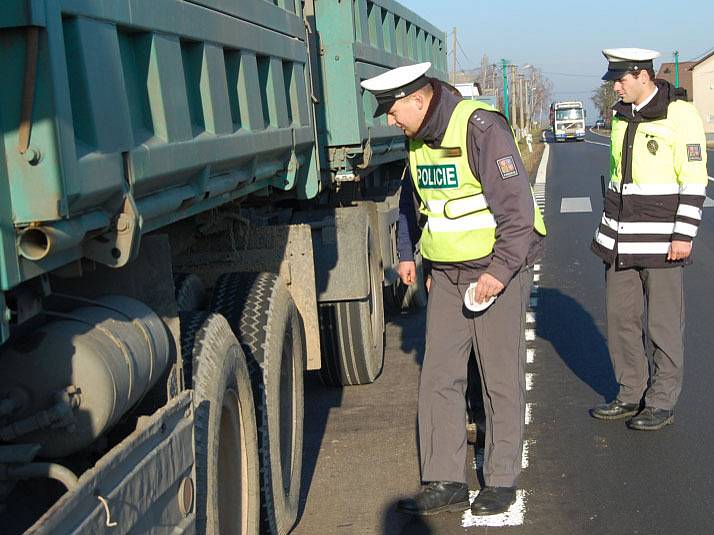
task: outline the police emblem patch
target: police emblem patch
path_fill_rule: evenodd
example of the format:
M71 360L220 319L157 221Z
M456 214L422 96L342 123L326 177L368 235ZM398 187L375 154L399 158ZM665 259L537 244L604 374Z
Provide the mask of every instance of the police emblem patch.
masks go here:
M511 155L501 158L496 161L502 178L504 180L518 175L519 173L512 155Z
M655 139L650 139L647 144L647 148L652 155L656 155L658 148L658 144Z
M701 144L687 144L687 155L688 161L702 161Z

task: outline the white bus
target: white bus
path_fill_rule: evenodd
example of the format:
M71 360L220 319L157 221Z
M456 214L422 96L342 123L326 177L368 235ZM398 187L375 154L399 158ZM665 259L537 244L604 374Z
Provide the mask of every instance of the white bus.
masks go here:
M585 134L585 113L582 102L578 101L562 101L558 102L552 102L550 110L550 121L555 141L564 141L570 139L574 139L578 141L584 140Z

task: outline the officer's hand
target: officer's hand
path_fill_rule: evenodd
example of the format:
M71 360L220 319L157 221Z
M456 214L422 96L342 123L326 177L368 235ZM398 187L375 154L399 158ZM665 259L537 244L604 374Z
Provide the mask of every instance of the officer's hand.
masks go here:
M499 294L505 287L500 281L488 273L484 273L479 278L477 282L476 293L476 303L482 303L490 298Z
M673 240L670 245L668 252L667 259L669 261L675 261L684 259L688 258L691 253L692 247L692 243L687 241Z
M402 281L405 285L409 285L413 284L416 280L416 266L414 261L400 261L398 267L398 273Z
M432 280L431 275L428 275L426 279L425 284L427 292L428 294L430 291L430 289Z

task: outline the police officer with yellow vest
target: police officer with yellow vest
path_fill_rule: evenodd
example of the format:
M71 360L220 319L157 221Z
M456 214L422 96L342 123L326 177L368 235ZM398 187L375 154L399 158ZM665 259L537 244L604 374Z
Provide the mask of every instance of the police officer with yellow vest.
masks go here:
M617 399L592 408L592 417L605 420L627 419L627 426L639 430L657 430L673 422L673 410L682 387L684 350L683 345L684 318L683 267L691 262L692 243L700 224L707 183L705 136L701 119L693 105L682 99L682 94L666 81L655 79L652 60L660 54L650 50L625 48L602 51L609 62L605 80L612 80L618 97L612 121L610 181L604 203L604 213L591 247L606 264L606 298L608 346L619 389ZM650 377L643 332L654 346L652 373Z
M444 83L426 76L430 63L400 67L361 83L377 97L376 116L386 113L388 124L400 127L409 139L409 167L411 178L403 180L399 232L398 244L400 277L408 285L415 281L413 221L415 217L413 194L424 223L419 242L420 253L432 264L431 282L427 312L426 346L419 387L418 421L422 479L426 486L413 498L400 501L398 509L409 514L428 515L444 511L461 511L470 507L466 473L465 391L467 383L467 363L473 347L481 377L486 419L484 474L485 484L471 506L472 514L486 515L504 512L516 498L516 480L521 469L525 402L525 314L532 283L532 264L542 252L545 227L530 190L529 181L506 118L487 105L455 96Z

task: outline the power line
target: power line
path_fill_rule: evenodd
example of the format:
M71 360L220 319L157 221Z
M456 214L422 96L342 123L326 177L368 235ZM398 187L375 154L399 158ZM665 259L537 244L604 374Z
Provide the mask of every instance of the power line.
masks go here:
M712 52L714 52L714 47L713 47L696 56L694 56L694 61L696 61L702 58Z
M582 77L591 77L600 78L600 75L588 74L565 73L553 72L541 71L544 73L542 74L555 75L561 76Z

